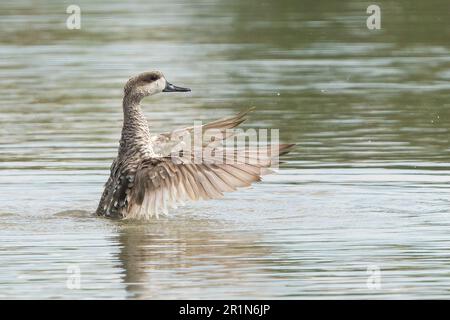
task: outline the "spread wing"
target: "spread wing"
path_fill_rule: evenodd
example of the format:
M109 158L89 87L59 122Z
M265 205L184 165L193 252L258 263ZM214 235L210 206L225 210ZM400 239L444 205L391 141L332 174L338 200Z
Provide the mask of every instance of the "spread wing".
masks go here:
M180 158L166 157L143 160L136 172L133 186L127 197L127 211L122 213L125 219L148 219L154 215L157 217L161 214L167 214L169 208L175 208L189 200L214 199L223 197L223 193L234 191L240 187L248 187L254 182L261 180L261 176L267 172L266 168L270 167L274 157L288 152L293 145L280 145L275 151L265 150L261 153L261 148L256 151L247 151L245 159L230 164L213 158L205 162L198 164L191 162L185 162Z
M255 108L251 108L247 110L237 114L234 116L221 119L211 122L201 126L201 130L203 141L203 147L212 146L211 140L209 135L205 134L209 129L214 136L220 136L222 141L233 135L233 131L229 130L238 126L247 119L246 116ZM172 152L174 147L180 142L180 138L188 135L193 139L194 130L194 126L179 129L153 136L152 143L155 153L159 154L162 156L167 156ZM217 141L213 146L217 147L221 141Z

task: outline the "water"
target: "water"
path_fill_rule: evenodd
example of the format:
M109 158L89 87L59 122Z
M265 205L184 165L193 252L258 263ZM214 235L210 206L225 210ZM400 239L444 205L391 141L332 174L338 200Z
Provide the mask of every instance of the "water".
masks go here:
M170 5L156 1L76 1L82 10L82 30L65 29L66 8L73 1L12 1L0 3L0 204L0 298L406 298L449 298L450 284L449 188L450 174L450 82L449 10L447 1L377 1L382 10L382 30L370 31L365 26L367 1L293 1L172 1ZM123 83L133 74L152 69L162 70L171 83L193 88L191 94L161 95L144 100L145 111L155 132L229 115L252 106L258 107L244 128L281 128L281 140L299 144L279 173L246 190L228 195L224 200L195 203L171 213L170 217L147 223L117 222L92 216L117 149L121 123L121 99ZM80 289L70 289L74 272L81 272Z

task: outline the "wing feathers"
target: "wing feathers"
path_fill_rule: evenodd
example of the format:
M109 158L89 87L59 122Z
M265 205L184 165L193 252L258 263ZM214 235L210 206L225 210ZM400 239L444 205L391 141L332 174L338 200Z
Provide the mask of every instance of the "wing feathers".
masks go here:
M205 152L210 152L208 157L204 157L204 161L200 164L190 161L183 160L184 158L173 159L169 157L152 158L143 160L134 175L134 180L127 183L129 189L117 189L118 193L125 194L126 205L121 213L125 219L136 218L147 218L168 213L168 208L175 208L188 200L215 199L223 197L223 192L231 192L241 187L248 187L254 182L261 180L261 176L270 172L269 167L273 164L275 157L288 153L294 145L290 144L283 144L273 149L271 145L249 149L236 148L230 152L221 146L216 147L222 143L210 142ZM202 130L217 129L223 132L228 129L233 128L245 121L245 116L252 110L248 110L233 117L218 120L202 126ZM162 134L155 140L156 144L161 144L168 139L169 134ZM193 130L193 126L172 132L181 132L185 130ZM110 197L105 202L111 201L116 197Z

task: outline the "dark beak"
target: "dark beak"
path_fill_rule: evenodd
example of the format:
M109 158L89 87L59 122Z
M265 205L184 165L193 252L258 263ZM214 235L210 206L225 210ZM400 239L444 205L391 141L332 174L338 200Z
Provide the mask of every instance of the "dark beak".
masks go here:
M188 88L179 87L172 84L168 82L166 82L166 86L163 90L163 92L189 92L192 90Z

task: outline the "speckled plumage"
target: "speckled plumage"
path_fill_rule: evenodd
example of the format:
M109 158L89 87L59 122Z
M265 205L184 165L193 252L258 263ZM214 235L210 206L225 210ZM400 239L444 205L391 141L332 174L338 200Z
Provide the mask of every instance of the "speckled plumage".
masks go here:
M224 192L234 191L236 188L249 186L252 182L259 181L266 168L272 164L272 156L288 152L292 145L280 145L274 155L269 152L267 158L262 158L259 153L246 152L249 156L246 161L229 164L213 160L201 163L187 162L180 158L169 157L167 153L177 136L186 132L191 132L193 127L176 130L170 133L152 135L145 117L140 106L140 101L146 96L166 91L169 85L172 91L188 91L188 89L180 88L167 83L162 73L156 71L144 73L129 80L125 86L123 102L124 121L118 154L111 166L111 173L100 200L96 213L99 215L114 218L137 219L145 219L162 214L167 214L169 206L173 208L190 200L222 198ZM202 130L215 129L224 132L228 129L234 128L244 121L247 111L232 117L215 121L203 126ZM258 159L258 162L247 161L250 158ZM220 145L215 142L214 149Z

